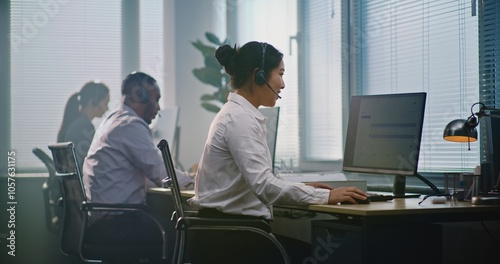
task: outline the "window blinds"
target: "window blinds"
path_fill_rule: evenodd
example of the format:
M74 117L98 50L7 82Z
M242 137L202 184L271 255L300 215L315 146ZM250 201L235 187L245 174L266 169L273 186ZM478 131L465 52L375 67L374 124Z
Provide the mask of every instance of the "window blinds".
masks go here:
M31 0L25 1L11 0L11 62L11 147L16 151L18 170L25 171L34 168L42 168L43 164L31 153L32 148L39 147L47 151L47 144L55 142L62 120L65 104L72 94L79 91L84 84L90 80L99 79L112 89L109 108L113 109L119 100L121 78L120 74L121 50L120 40L121 36L121 1L41 1Z
M302 111L301 116L301 139L302 159L306 161L326 161L341 160L343 156L343 144L342 133L343 129L342 118L342 59L341 16L340 1L301 1L303 18L301 26L301 55L300 59L301 71L301 83L300 90Z
M360 66L357 73L360 81L360 89L363 94L398 93L423 91L428 92L419 166L419 171L436 172L467 171L479 164L478 145L472 145L470 152L466 144L443 141L442 136L443 130L447 123L458 118L467 118L470 114L470 106L478 100L478 26L477 17L471 15L471 1L460 0L418 1L375 0L356 2L353 9L360 14L360 37L353 46L360 47Z
M122 64L122 0L106 1L91 0L85 1L63 1L11 0L11 7L11 93L11 146L16 152L18 159L17 166L20 171L40 171L44 166L31 152L32 148L39 147L48 152L47 145L56 141L57 133L60 127L66 102L73 93L78 92L87 81L98 79L110 87L110 111L116 108L121 100ZM153 75L162 89L164 80L163 1L141 1L139 10L140 22L139 28L140 36L140 69ZM102 119L97 117L93 122L97 128Z

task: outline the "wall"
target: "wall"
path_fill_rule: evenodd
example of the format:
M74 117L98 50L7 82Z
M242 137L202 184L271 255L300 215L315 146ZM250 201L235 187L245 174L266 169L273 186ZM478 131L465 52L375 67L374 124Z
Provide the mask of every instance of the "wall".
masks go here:
M179 120L179 125L181 126L179 160L186 170L194 163L199 162L210 124L215 114L207 111L201 107L200 100L201 95L207 93L211 93L215 90L210 86L202 83L196 79L192 72L193 69L203 67L204 63L202 54L190 43L199 39L206 44L209 44L205 37L205 32L212 32L221 38L225 38L225 1L219 0L202 1L192 0L176 0L175 5L175 20L176 80L176 104L180 107Z
M46 227L42 190L42 185L45 181L47 177L19 177L15 178L16 187L15 196L16 205L14 219L7 212L7 177L0 177L0 237L0 263L11 264L40 263L68 264L79 263L78 259L63 255L59 250L59 238L57 234L50 233ZM15 256L8 255L10 249L6 247L10 241L15 241ZM15 240L6 240L6 236L11 230L15 230ZM15 224L15 228L11 229L7 224L10 219Z

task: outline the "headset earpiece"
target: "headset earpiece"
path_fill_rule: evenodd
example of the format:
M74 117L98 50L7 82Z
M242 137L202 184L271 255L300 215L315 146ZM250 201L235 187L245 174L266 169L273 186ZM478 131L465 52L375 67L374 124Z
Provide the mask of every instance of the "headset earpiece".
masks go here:
M141 89L140 93L139 98L141 102L141 103L146 104L149 102L149 96L146 91L141 80L140 79L137 73L134 72L133 74L135 77Z
M265 52L267 47L267 43L261 43L262 51L262 55L261 66L257 72L255 76L255 80L256 84L260 85L264 85L267 81L267 75L264 69L265 57Z
M142 103L147 104L149 101L149 97L143 85L141 83L140 87L141 85L141 90L140 99Z

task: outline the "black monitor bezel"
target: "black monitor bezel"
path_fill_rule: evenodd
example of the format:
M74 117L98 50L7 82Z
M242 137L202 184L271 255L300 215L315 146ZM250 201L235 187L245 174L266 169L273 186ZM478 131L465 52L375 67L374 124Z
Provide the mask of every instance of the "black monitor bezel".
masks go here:
M422 137L422 135L426 100L427 93L423 92L417 92L413 93L399 93L387 94L365 95L360 95L352 96L351 99L348 125L344 150L344 156L342 169L343 171L364 173L392 175L409 176L413 176L417 174ZM405 169L362 167L352 165L352 160L355 143L355 137L357 134L357 127L359 116L360 104L362 100L367 99L379 98L382 97L389 97L395 99L405 97L419 97L423 102L421 116L421 125L418 132L418 141L417 148L412 156L413 160L408 163L413 166L409 169ZM398 111L398 109L394 109L394 111Z
M481 144L485 155L486 160L482 161L481 168L482 166L482 189L485 191L500 191L500 138L497 136L500 131L500 110L490 110L488 114L491 115L482 118L481 122L485 124L481 126L483 135Z

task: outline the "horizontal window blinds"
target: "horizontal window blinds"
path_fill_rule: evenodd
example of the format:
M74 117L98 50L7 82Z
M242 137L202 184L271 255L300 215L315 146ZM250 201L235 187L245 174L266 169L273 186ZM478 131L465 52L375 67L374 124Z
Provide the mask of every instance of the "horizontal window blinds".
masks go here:
M163 24L164 26L163 17L163 1L140 1L140 9L139 13L140 21L140 70L149 74L156 80L162 92L166 89L164 82L165 73L164 66L164 32ZM165 107L162 103L161 108Z
M341 69L342 61L341 15L340 1L301 1L303 10L302 33L301 59L302 71L300 92L302 99L303 112L301 116L302 158L307 161L326 161L341 160L343 156L343 145L342 134L343 130L342 119L342 73Z
M471 15L471 1L460 0L416 1L377 0L372 1L360 1L360 37L354 47L360 47L360 89L363 94L398 93L423 91L428 92L419 166L419 171L460 171L472 169L479 164L478 146L474 145L468 150L467 144L444 141L442 135L444 128L449 121L460 118L467 118L470 114L470 106L478 100L478 26L477 17Z
M113 109L119 101L120 96L121 28L121 1L61 1L11 0L11 62L11 146L17 153L17 165L19 170L26 170L30 168L42 168L43 164L31 153L32 148L39 147L48 152L47 145L56 141L57 133L61 124L64 108L68 98L90 80L99 79L112 89L109 107ZM101 120L95 120L96 124Z

